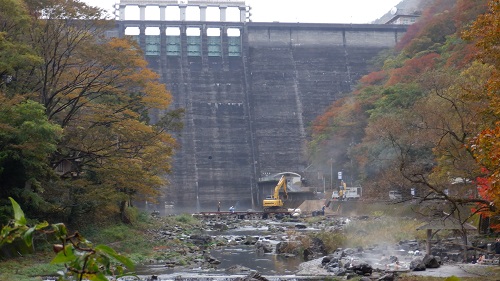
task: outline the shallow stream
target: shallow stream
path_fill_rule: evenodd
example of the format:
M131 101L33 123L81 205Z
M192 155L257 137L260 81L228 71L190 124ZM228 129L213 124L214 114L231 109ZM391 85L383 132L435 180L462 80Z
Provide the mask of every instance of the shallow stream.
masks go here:
M135 271L139 275L188 275L197 274L204 275L208 273L212 275L228 275L227 269L236 266L242 266L258 272L263 275L292 275L299 270L298 268L303 259L299 257L285 257L272 253L257 253L255 245L238 245L234 246L224 246L223 248L211 249L209 254L221 262L215 269L206 270L198 269L172 269L159 264L138 266ZM207 234L214 236L222 235L229 237L253 236L263 238L272 234L266 228L242 227L236 229L220 232L207 232ZM277 243L277 241L269 241L272 243Z

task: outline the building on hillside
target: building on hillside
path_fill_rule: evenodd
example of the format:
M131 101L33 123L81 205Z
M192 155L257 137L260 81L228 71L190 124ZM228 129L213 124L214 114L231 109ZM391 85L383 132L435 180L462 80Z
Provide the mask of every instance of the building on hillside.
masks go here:
M421 15L409 14L395 14L393 18L386 22L386 24L405 25L410 25L416 22L416 21L420 16Z
M403 0L380 18L372 22L375 24L382 24L405 25L410 25L416 22L422 13L426 6L435 0Z

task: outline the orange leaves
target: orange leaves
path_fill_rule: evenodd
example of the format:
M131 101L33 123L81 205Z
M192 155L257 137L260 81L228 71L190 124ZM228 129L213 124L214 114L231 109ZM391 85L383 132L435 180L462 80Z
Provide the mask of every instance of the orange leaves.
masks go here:
M491 129L484 129L475 140L474 144L471 147L477 159L484 168L483 170L484 176L477 179L479 196L484 199L493 202L498 206L500 202L500 172L499 168L500 160L500 124L498 122L497 126Z
M387 77L387 72L383 70L379 70L381 71L375 71L368 74L362 77L360 80L361 85L363 86L378 85L382 83Z
M395 69L392 71L391 76L385 86L390 86L399 83L409 83L415 80L421 74L435 67L440 55L436 53L432 53L422 56L407 60L401 68Z
M468 25L470 20L476 17L483 7L484 0L434 0L417 23L411 26L405 36L398 45L401 53L385 58L382 70L371 73L361 78L358 90L352 95L336 102L323 114L316 119L313 125L313 142L325 145L316 149L318 158L337 157L338 166L346 167L353 164L343 162L342 156L347 144L357 143L348 160L356 160L356 165L367 179L366 184L381 176L387 182L387 175L392 175L395 185L418 184L431 184L443 190L451 185L450 178L474 179L479 173L479 165L467 145L474 136L500 116L500 98L496 98L500 90L500 76L493 75L489 82L490 96L486 95L486 82L491 75L491 67L473 63L477 48L460 39L457 31ZM480 139L482 157L490 170L500 169L500 125L483 134ZM490 20L480 25L485 30L477 29L477 34L470 34L471 38L481 38L489 34L495 38L486 38L492 53L485 57L489 62L498 60L500 67L500 25ZM474 185L467 183L466 192L476 194ZM500 0L495 1L500 7Z
M464 68L469 64L474 61L478 54L478 50L477 47L472 44L467 44L459 47L460 48L455 48L449 57L446 62L446 67Z
M479 49L479 56L483 61L491 64L495 69L489 77L487 84L487 88L490 100L490 104L484 111L485 118L496 121L485 129L475 138L470 146L478 162L487 169L483 180L488 183L481 185L480 192L485 198L493 200L496 204L500 203L500 123L499 119L500 115L500 100L497 93L500 89L500 54L498 51L500 48L500 0L491 0L488 5L489 9L488 13L479 16L473 24L470 29L463 32L463 37L474 42Z
M157 108L158 109L166 109L172 101L172 97L166 89L165 85L159 82L159 75L147 67L147 63L138 47L133 45L135 42L125 39L114 39L107 43L109 48L113 50L114 55L119 61L117 64L118 68L113 72L115 80L113 82L115 87L112 91L120 92L126 95L126 92L133 92L140 95L141 99L136 102L140 102L145 109Z
M500 67L500 53L498 52L500 36L500 0L491 0L489 3L488 13L479 16L470 29L463 32L463 38L474 41L481 51L480 56L486 62L491 63L497 67Z
M456 6L456 11L454 19L457 24L456 26L460 28L463 23L468 23L476 19L477 15L481 14L485 12L487 8L487 2L489 1L483 0L458 0Z
M313 134L323 134L335 130L337 134L340 133L339 128L347 128L348 123L352 123L349 120L352 113L352 104L350 103L351 99L341 99L336 101L328 108L326 112L318 116L314 122L312 126L313 130Z
M484 130L478 135L472 148L474 152L479 158L484 166L492 172L492 176L498 174L499 172L496 167L500 166L500 127L498 122L497 126L493 128L489 128Z

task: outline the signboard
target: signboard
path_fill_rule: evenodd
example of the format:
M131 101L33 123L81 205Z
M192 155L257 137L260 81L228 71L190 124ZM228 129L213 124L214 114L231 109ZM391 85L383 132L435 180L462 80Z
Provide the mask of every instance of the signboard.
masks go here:
M342 179L342 172L338 172L338 178L339 180Z

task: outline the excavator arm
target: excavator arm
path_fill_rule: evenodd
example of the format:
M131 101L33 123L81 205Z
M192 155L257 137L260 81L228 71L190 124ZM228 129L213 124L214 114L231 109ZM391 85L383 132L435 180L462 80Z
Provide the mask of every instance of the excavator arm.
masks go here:
M285 175L284 177L283 175L275 188L274 193L274 199L279 199L279 193L281 189L282 187L283 189L285 194L285 198L287 198L288 194L287 193L287 187Z
M263 206L265 210L271 210L271 209L275 210L284 206L283 201L280 199L279 194L280 190L283 188L286 200L288 196L287 189L287 184L286 177L283 175L280 179L274 190L274 192L272 196L271 197L273 198L267 198L263 200Z

